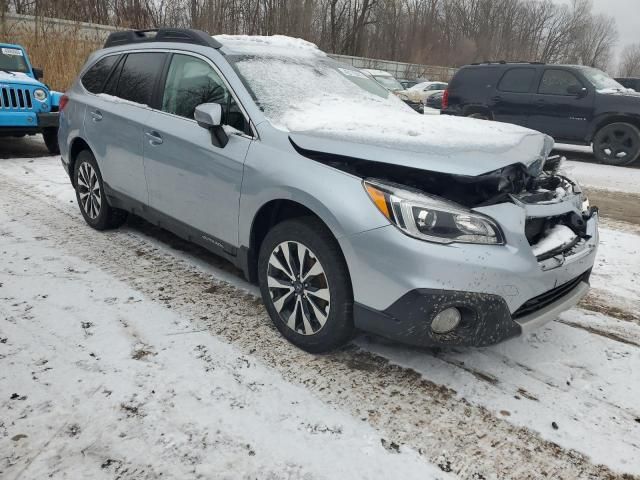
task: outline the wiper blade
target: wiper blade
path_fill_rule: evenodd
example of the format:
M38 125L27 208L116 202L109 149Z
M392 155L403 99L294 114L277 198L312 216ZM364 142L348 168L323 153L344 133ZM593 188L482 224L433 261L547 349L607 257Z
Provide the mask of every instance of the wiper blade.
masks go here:
M3 73L7 73L13 76L15 76L15 73L4 69L0 69L0 71L5 72Z

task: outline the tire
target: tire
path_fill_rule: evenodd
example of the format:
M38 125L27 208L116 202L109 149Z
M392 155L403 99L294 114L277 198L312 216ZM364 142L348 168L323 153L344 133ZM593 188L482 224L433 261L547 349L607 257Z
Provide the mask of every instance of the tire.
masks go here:
M601 162L609 165L622 166L628 165L636 161L640 155L640 130L633 125L626 123L619 122L607 125L601 128L594 137L593 142L593 148L595 157Z
M60 152L58 140L58 128L45 128L42 135L46 146L50 154L55 155L59 154Z
M93 154L88 150L84 150L78 154L75 162L74 175L74 184L76 192L76 198L83 217L88 225L97 230L104 230L116 228L120 226L126 221L128 214L126 211L111 207L104 192L104 186L100 170Z
M258 263L258 277L263 300L269 314L276 327L285 338L298 347L310 353L321 353L334 350L348 342L354 334L353 313L353 294L347 267L339 246L332 234L320 221L312 217L302 217L279 223L269 231L260 248ZM286 263L284 254L288 248L289 254ZM303 267L299 278L301 262ZM299 261L301 253L303 260Z
M477 112L479 113L473 113L466 116L469 118L470 118L482 120L490 120L489 116L487 114L481 113Z

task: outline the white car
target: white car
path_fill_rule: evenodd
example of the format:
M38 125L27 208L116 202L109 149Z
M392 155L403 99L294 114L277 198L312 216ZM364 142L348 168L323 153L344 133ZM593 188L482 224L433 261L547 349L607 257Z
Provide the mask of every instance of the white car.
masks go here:
M448 86L448 84L444 82L428 81L417 84L404 92L414 101L419 101L425 103L427 98L436 93L446 90Z

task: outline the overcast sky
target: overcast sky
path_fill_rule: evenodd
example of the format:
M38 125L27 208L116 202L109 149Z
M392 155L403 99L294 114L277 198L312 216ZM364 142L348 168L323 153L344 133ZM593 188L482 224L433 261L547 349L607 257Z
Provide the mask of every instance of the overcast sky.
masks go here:
M605 13L615 17L617 24L619 33L618 48L617 46L618 54L626 44L640 42L640 0L593 0L594 12L599 13ZM569 3L569 0L554 0L560 3Z

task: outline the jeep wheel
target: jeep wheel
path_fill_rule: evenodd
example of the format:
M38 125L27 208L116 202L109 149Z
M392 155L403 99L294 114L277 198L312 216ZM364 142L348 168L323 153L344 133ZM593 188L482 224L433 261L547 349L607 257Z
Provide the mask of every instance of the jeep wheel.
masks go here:
M123 224L128 215L126 211L114 208L110 206L104 192L103 180L95 158L90 151L85 150L79 153L75 163L74 180L77 201L83 216L88 225L97 230L104 230L112 228L116 228Z
M331 351L346 343L353 336L353 298L351 284L346 265L337 241L321 222L311 216L282 222L269 231L261 246L258 263L260 287L264 303L273 322L282 335L299 348L314 353Z
M610 165L622 166L632 164L640 155L640 130L633 125L626 123L613 123L604 127L598 131L593 140L593 146L594 154L600 162Z
M50 154L55 155L59 154L60 152L58 141L58 128L45 128L42 135L46 146Z

